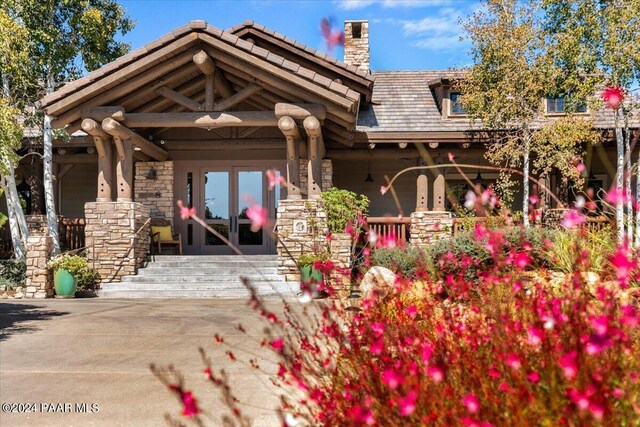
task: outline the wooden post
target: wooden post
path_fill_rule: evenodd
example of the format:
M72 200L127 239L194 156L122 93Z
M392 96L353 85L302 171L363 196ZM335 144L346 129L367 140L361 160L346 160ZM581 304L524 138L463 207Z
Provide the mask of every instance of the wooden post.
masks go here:
M308 198L319 198L322 190L321 186L322 180L322 169L321 165L322 161L321 150L321 145L322 137L320 124L317 118L310 116L304 120L303 124L308 136L308 156L309 160L308 165Z
M132 201L133 169L133 150L131 140L122 140L120 137L114 136L114 140L118 153L118 160L116 165L117 187L117 201Z
M428 211L428 177L424 174L421 173L417 179L417 191L416 208L416 212Z
M301 137L296 123L291 117L285 116L278 120L278 126L285 136L287 143L287 179L290 185L288 189L287 198L290 199L301 199L300 182L300 149L299 151Z
M93 136L98 154L98 185L96 202L108 202L112 201L112 182L113 178L112 174L113 150L113 146L109 140L105 140L99 136Z
M214 74L205 75L205 79L206 83L205 88L205 111L213 111L214 109L215 90L214 79Z
M434 211L445 211L445 178L441 171L437 170L437 175L434 181L433 189L434 199Z

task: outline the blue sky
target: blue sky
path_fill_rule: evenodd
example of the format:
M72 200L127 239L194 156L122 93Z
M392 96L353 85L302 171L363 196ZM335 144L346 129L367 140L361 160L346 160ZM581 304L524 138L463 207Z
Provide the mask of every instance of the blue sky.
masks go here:
M226 29L246 20L253 20L321 51L326 51L319 29L320 19L332 16L341 29L345 19L368 19L371 39L371 69L376 70L402 70L443 69L465 65L469 62L467 54L468 45L458 40L462 34L459 20L478 8L478 1L466 0L304 0L293 1L285 0L258 1L254 0L218 1L168 0L120 0L122 4L137 24L133 31L124 36L124 40L131 44L133 48L139 47L194 19L202 19L219 28ZM332 54L342 60L342 49L337 49Z

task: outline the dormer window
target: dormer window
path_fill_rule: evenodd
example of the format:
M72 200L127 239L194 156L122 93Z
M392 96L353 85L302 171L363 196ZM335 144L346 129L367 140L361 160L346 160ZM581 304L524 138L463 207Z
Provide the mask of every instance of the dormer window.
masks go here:
M450 114L455 115L457 114L462 115L467 114L466 110L463 107L459 99L461 95L459 92L454 92L450 93Z
M567 97L563 96L557 97L546 97L546 110L547 114L566 114L566 105ZM575 107L575 112L580 113L587 113L587 107L585 104L581 104Z

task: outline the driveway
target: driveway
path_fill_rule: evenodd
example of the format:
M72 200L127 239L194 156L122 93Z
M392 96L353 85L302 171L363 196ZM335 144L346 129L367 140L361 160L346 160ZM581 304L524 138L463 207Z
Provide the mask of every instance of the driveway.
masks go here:
M266 375L257 373L245 364L230 362L223 347L215 343L213 335L220 332L238 355L246 348L265 356L260 366L275 372L274 357L259 346L261 331L264 325L243 300L125 300L75 299L77 300L0 301L0 402L36 404L36 413L0 413L0 426L165 426L164 413L170 413L180 419L180 404L150 372L149 363L163 365L172 364L185 375L186 388L193 391L201 408L208 413L207 425L220 425L220 413L227 413L216 389L206 382L202 373L203 367L197 348L203 346L213 360L214 368L225 368L230 375L233 390L256 426L275 426L280 425L271 408L277 405L277 391L270 386ZM240 322L249 333L245 336L235 328ZM272 301L274 310L282 304L277 300Z

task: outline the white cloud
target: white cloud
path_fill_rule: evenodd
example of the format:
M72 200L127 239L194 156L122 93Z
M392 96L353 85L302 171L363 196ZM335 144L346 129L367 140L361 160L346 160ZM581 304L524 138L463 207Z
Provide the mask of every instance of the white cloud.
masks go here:
M437 6L449 3L452 0L335 0L334 2L338 4L341 9L348 10L353 10L362 9L375 4L379 4L385 8L410 8L430 6Z
M405 21L397 21L401 25L405 37L413 40L412 44L418 48L435 51L448 51L460 49L464 47L464 43L459 40L463 34L463 30L460 24L460 19L467 15L467 11L459 10L451 8L442 8L435 14L425 17L421 19Z

